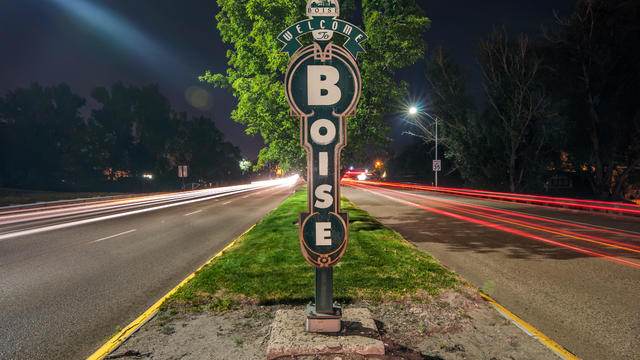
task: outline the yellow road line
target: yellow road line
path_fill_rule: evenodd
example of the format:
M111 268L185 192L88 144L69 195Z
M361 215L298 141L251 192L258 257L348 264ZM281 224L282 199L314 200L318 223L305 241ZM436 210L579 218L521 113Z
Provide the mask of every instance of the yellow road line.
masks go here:
M111 338L101 347L86 359L89 360L99 360L106 356L116 348L154 315L167 298L174 294L179 289L195 276L195 274L203 268L211 263L220 256L227 250L238 242L243 236L254 228L255 224L234 240L218 253L186 278L155 303L141 315L129 324L126 327Z
M579 358L551 339L528 323L512 313L486 294L479 292L482 297L488 301L501 312L521 327L537 338L557 354L567 360L579 360Z

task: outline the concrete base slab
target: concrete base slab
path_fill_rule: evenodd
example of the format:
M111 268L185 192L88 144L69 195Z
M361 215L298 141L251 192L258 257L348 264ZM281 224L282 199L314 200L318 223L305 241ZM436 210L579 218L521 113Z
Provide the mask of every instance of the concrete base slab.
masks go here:
M369 310L365 308L355 308L353 309L343 309L342 318L342 328L340 332L333 334L313 333L305 331L306 319L306 313L302 310L278 310L272 324L266 359L274 359L285 356L328 354L384 355L385 351L383 343L380 339L377 328Z

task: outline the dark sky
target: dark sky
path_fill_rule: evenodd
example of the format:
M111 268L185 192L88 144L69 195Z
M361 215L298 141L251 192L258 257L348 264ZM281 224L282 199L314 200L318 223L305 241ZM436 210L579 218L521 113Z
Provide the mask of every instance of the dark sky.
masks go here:
M214 0L9 0L0 2L0 93L37 82L47 86L66 81L77 94L89 99L89 91L96 86L109 86L119 80L138 85L157 83L177 111L186 111L193 115L203 114L215 119L217 125L231 142L240 147L246 157L254 160L262 143L261 139L244 135L243 127L229 120L235 101L228 93L199 83L197 77L206 69L223 73L226 67L225 48L216 29L214 17L218 10ZM541 23L552 21L554 8L564 17L572 11L574 0L506 0L500 1L442 0L418 1L432 21L432 26L425 37L430 49L440 45L449 48L458 63L473 73L473 94L480 94L480 78L477 68L475 51L477 42L496 24L504 24L510 32L537 33ZM420 63L398 76L410 82L412 94L428 100L423 73L425 64ZM202 94L198 87L208 90L210 103L201 103L198 110L187 101L187 94ZM402 135L403 125L391 119L394 139L399 143L408 142L407 135Z

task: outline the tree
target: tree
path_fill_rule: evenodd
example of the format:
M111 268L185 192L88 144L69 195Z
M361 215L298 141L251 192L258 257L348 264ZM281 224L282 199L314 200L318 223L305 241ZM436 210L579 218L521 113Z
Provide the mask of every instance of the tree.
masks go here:
M547 32L547 38L554 46L556 60L554 64L558 78L564 84L557 96L563 99L562 113L567 117L570 136L567 151L571 153L574 167L578 173L587 175L593 193L601 197L620 198L626 181L632 171L640 171L640 140L637 134L640 127L640 103L637 98L640 91L640 49L632 44L640 43L640 28L637 21L640 16L640 2L625 0L582 0L577 3L574 13L566 19L557 18L557 31Z
M141 87L131 86L118 82L108 90L103 87L95 88L90 95L99 103L100 107L92 111L90 122L95 145L92 149L99 167L104 171L113 174L117 171L121 171L127 178L137 179L147 172L153 173L156 179L166 179L173 170L168 161L170 153L170 141L174 138L178 128L178 124L172 112L168 99L160 93L157 85L149 85Z
M224 139L224 135L215 125L212 119L201 116L186 120L186 114L180 114L180 120L178 142L175 156L179 163L189 164L189 177L198 182L209 182L226 183L240 175L239 163L241 159L240 150Z
M509 188L511 192L522 190L527 184L527 178L534 184L539 179L548 163L553 143L549 138L554 132L552 121L555 115L550 97L540 80L542 59L535 51L528 38L523 35L518 36L511 42L504 28L492 32L480 45L480 62L484 79L484 87L488 102L487 119L492 122L493 136L501 140L504 153L504 162L507 172Z
M282 46L275 38L282 29L305 17L305 1L276 0L267 2L255 0L217 0L222 11L216 16L218 28L224 42L230 44L232 48L226 53L230 64L225 74L213 74L208 70L200 79L231 91L238 101L238 106L232 113L233 120L246 126L246 132L251 135L261 134L267 146L260 151L259 163L278 164L285 171L292 167L301 170L305 165L305 155L299 144L299 121L289 115L289 109L284 93L283 78L288 62L287 55L279 53ZM383 118L393 101L403 94L404 87L393 82L393 71L412 64L423 54L424 44L420 36L430 22L427 18L414 14L420 11L414 0L392 0L388 1L363 1L364 25L371 38L366 44L368 53L362 57L363 92L357 115L348 120L348 145L344 152L347 159L371 152L381 151L389 141ZM353 5L349 3L342 9L354 9ZM340 34L333 40L340 43ZM309 44L309 37L302 41Z
M415 124L415 134L422 138L426 143L434 140L432 117L438 117L439 121L439 141L443 146L445 156L453 161L462 178L471 185L484 187L489 186L493 187L502 180L501 171L495 158L495 153L501 153L501 149L496 149L497 144L489 139L490 132L488 126L481 126L480 120L472 98L467 91L468 74L464 72L456 65L447 51L440 47L434 50L428 60L425 74L430 85L433 94L429 110L432 116L417 116L408 118Z
M412 65L422 58L426 50L426 44L421 35L430 27L430 20L423 15L423 11L414 0L362 0L364 28L370 39L365 43L367 52L361 55L362 94L356 115L347 122L348 146L345 150L344 159L348 162L370 162L384 153L391 141L388 136L389 128L385 121L385 116L395 111L394 107L406 96L409 86L405 83L399 83L394 80L394 75L398 70Z
M59 189L75 184L81 184L84 177L88 172L85 150L86 138L85 125L79 113L86 101L72 92L68 85L63 84L47 87L34 83L29 88L21 88L8 92L0 101L0 137L2 147L0 168L1 174L0 178L5 186Z

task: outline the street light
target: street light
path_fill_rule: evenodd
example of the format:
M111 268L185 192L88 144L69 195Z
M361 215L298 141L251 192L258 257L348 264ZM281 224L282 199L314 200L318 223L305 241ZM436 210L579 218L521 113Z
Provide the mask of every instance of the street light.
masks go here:
M419 112L425 115L434 120L435 124L435 158L433 168L435 175L435 187L438 187L438 176L439 168L436 168L435 164L438 162L438 120L437 116L432 116L428 113L424 111ZM411 106L408 110L409 115L413 117L418 113L418 106ZM416 135L411 133L409 134Z

